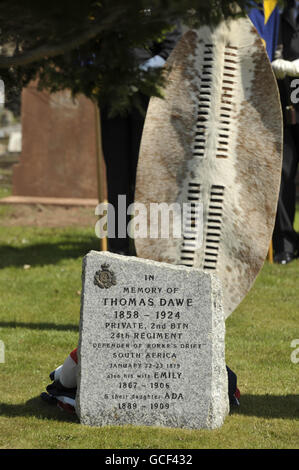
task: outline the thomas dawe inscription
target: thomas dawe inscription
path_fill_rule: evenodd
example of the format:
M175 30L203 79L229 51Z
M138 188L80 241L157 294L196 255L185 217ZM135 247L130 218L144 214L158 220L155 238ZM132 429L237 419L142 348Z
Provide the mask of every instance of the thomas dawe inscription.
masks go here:
M228 412L228 388L225 361L225 327L219 282L215 276L200 270L132 257L121 256L105 252L92 251L83 260L83 283L80 328L78 389L76 401L76 409L81 423L96 426L129 424L189 428L194 429L221 427Z

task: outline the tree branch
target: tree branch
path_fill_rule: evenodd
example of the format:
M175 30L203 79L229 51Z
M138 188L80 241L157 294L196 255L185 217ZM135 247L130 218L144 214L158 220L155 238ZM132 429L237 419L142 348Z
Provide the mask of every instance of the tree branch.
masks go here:
M54 57L63 54L76 48L95 37L118 19L124 13L124 9L119 9L116 14L116 11L105 20L99 24L87 26L89 28L79 35L69 40L69 41L58 44L50 44L41 46L31 50L25 51L24 53L9 57L0 55L0 69L9 68L13 66L25 66L33 62L46 58Z

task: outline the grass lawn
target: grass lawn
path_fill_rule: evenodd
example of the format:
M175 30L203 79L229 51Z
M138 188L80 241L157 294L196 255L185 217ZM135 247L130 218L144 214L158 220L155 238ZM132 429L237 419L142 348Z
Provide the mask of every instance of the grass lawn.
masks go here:
M117 427L90 428L79 424L77 418L41 402L39 396L49 382L48 373L62 363L68 353L77 345L81 281L81 259L90 249L99 249L99 240L95 237L93 227L87 228L69 227L65 228L2 226L0 232L0 339L5 343L5 362L0 364L0 449L68 449L72 448L93 449L138 449L261 448L280 449L299 448L299 364L291 362L291 341L299 338L298 314L299 310L298 283L299 279L299 259L286 266L271 265L266 262L251 292L227 321L226 344L227 364L238 374L238 383L241 393L241 406L229 415L221 429L212 431L197 431L126 426ZM0 219L9 214L12 208L0 206ZM298 213L296 222L298 230L299 220Z

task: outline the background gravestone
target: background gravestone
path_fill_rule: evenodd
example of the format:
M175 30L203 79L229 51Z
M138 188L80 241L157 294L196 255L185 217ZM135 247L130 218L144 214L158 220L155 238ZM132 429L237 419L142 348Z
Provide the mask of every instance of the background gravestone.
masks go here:
M92 251L84 258L79 350L79 366L76 408L81 423L96 426L123 424L145 425L190 428L215 428L221 426L229 410L228 399L228 382L225 363L225 327L219 282L214 276L195 269L101 252Z
M19 196L94 199L98 199L97 166L97 135L98 131L94 104L88 99L82 95L73 100L69 92L65 91L51 94L45 91L39 92L32 81L22 92L22 151L19 163L13 168L13 196Z

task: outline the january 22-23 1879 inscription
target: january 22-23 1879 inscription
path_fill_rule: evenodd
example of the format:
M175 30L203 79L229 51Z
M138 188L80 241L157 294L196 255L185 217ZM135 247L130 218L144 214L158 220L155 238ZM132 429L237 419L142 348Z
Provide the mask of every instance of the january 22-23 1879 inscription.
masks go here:
M225 329L220 287L217 280L213 275L189 268L108 253L91 251L83 260L83 284L80 326L78 389L76 407L81 423L98 426L110 424L127 424L195 428L213 428L221 426L228 411L227 386L224 352Z

